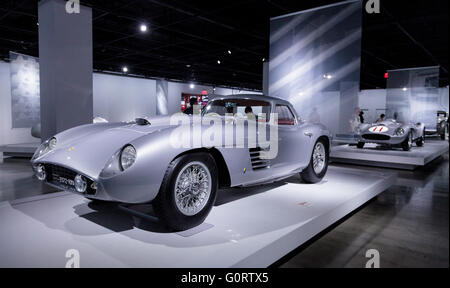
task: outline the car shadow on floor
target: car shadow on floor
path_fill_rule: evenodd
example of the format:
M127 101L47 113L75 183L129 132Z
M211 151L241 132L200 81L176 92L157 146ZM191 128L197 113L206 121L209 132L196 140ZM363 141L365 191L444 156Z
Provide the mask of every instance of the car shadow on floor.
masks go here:
M136 228L150 232L163 233L172 233L175 232L166 227L156 216L151 204L124 205L119 203L103 202L90 201L73 207L75 213L80 217L112 231L117 232L122 232ZM292 177L283 181L268 184L242 188L233 188L219 189L217 193L217 198L214 206L219 206L248 197L269 191L269 190L280 187L289 183L301 183L299 177ZM76 227L69 225L69 230L72 230Z

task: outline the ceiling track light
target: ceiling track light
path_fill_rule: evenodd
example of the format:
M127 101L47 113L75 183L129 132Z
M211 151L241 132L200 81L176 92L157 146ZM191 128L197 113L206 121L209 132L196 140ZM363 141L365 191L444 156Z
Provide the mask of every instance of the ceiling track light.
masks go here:
M140 27L140 31L143 32L147 32L148 28L146 24L141 24Z

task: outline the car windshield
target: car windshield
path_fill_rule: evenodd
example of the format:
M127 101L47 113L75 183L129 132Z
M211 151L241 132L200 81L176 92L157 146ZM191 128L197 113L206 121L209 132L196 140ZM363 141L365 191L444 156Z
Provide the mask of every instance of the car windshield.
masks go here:
M263 101L247 99L218 99L212 101L206 106L204 108L202 112L203 115L210 114L217 114L221 116L225 116L225 114L231 114L241 116L251 120L265 121L269 121L270 109L270 103ZM261 115L265 119L261 119Z

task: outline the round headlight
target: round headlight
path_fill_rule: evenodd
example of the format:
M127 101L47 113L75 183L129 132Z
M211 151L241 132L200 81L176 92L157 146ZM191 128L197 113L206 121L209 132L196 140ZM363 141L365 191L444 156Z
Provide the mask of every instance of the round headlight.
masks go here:
M398 129L396 134L399 135L403 135L405 132L403 128L400 128Z
M134 147L131 145L127 145L129 146L124 147L121 153L120 158L120 162L122 170L126 170L127 169L134 164L136 157L136 151Z
M48 144L49 150L53 150L56 146L57 142L56 138L51 138Z
M75 188L78 192L82 193L86 191L87 185L87 183L83 176L79 175L77 175L74 180L75 184Z
M40 164L36 166L35 170L35 174L38 179L38 180L42 181L46 179L46 173L45 169L43 165Z

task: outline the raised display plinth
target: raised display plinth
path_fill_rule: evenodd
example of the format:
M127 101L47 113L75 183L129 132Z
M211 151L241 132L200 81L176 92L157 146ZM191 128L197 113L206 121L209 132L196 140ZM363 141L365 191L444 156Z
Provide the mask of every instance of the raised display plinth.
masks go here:
M449 145L448 141L436 140L428 140L423 147L418 147L414 145L410 151L404 151L400 148L384 148L375 144L366 144L363 149L359 149L355 146L345 145L337 146L333 146L331 150L330 157L333 162L348 163L352 164L402 169L413 170L419 167L424 166L449 151Z
M10 156L28 157L32 157L37 148L39 147L40 143L21 143L19 144L13 144L1 145L0 148L0 164L3 160L3 158Z
M297 177L273 184L249 188L235 188L220 191L214 208L202 226L180 233L168 233L158 221L147 220L124 211L115 204L94 204L78 195L67 192L62 192L9 202L0 202L0 267L64 267L69 259L65 257L68 250L75 249L80 253L80 267L267 267L394 184L396 173L368 172L361 169L331 167L324 180L320 184L310 185L301 183ZM141 205L134 209L141 212L149 208Z

